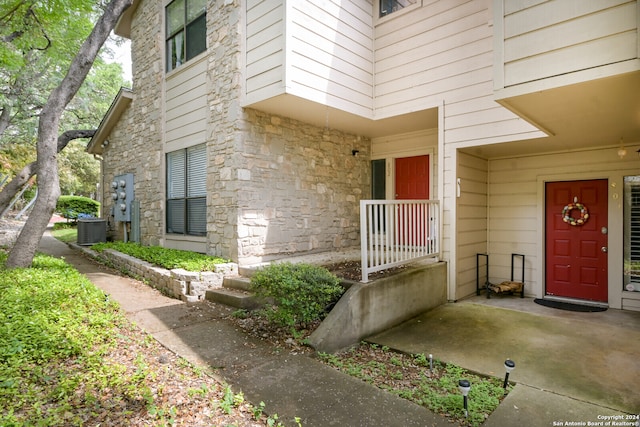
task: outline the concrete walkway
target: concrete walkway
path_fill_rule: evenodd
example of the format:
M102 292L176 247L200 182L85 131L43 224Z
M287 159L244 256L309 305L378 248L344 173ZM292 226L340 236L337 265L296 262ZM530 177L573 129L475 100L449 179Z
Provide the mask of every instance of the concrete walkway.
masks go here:
M235 391L242 391L250 402L257 404L263 400L269 413L277 413L281 422L293 426L293 417L300 417L304 427L349 426L421 426L445 427L451 425L446 419L430 412L419 406L330 368L308 356L275 350L271 345L250 337L221 318L232 310L223 306L204 303L188 304L166 297L144 284L118 275L54 238L47 232L42 239L39 251L57 257L62 257L120 304L129 318L173 352L199 365L211 367L215 374L230 384Z
M433 354L434 358L453 363L475 372L504 378L504 361L509 358L517 364L509 379L518 384L486 422L486 426L500 426L607 425L604 416L619 416L621 421L634 422L625 425L635 425L637 420L625 419L625 414L640 414L640 393L637 388L640 378L640 313L610 309L604 312L580 313L548 308L535 304L532 299L509 296L495 296L488 301L484 295L458 303L444 305L369 339L370 341L409 353Z
M507 309L487 306L484 298L473 301L446 305L371 339L405 352L433 353L435 358L455 363L480 373L503 376L502 363L509 356L518 364L510 377L518 384L484 425L489 426L553 426L571 422L606 422L605 417L637 412L640 407L639 393L633 391L640 378L640 314L610 310L605 313L571 313L563 318L554 314L522 313L525 317L513 317L519 308ZM264 402L270 413L277 413L282 421L300 417L304 426L450 426L449 421L421 407L338 372L307 356L275 351L270 345L248 336L221 319L231 310L223 306L207 304L187 304L164 296L146 285L114 273L46 233L39 246L42 252L65 259L120 304L132 320L172 351L198 364L210 367L237 391L242 390L248 400L254 403ZM547 329L544 318L552 319L549 323L561 325L562 339L552 339L559 332ZM561 351L563 347L574 352L571 358ZM608 322L597 319L608 315L616 319ZM580 341L568 340L571 335L584 336ZM611 364L613 369L601 370L602 364ZM496 297L490 303L500 303Z

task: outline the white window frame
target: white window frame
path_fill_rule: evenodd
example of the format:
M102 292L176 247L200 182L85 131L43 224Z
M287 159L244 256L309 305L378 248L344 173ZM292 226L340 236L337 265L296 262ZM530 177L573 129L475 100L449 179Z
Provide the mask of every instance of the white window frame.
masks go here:
M179 68L201 54L206 51L207 47L206 31L207 3L208 2L204 1L204 11L198 13L190 19L188 16L188 5L189 1L202 1L204 0L183 0L184 4L184 12L182 25L180 30L169 35L168 28L168 14L167 10L172 4L179 0L173 0L166 3L164 10L164 25L165 39L164 43L165 59L165 69L167 73L171 72ZM204 21L205 29L204 36L204 49L188 58L188 50L189 42L187 35L189 26L202 18ZM179 34L181 34L182 44L180 48L175 50L180 52L183 57L183 62L178 62L174 65L172 65L169 44L170 40L174 39Z
M380 16L380 4L381 0L374 0L374 17L376 23L382 23L392 19L396 18L416 9L422 6L422 0L418 0L413 4L405 7L401 9L394 12L389 13L384 16Z

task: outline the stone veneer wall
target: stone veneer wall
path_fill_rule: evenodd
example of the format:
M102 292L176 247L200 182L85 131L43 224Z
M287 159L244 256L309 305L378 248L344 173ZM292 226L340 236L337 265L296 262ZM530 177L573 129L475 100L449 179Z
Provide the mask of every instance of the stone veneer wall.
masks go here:
M370 140L333 130L321 128L290 119L271 115L247 108L244 115L246 122L239 159L243 166L238 172L238 180L242 190L238 195L238 221L239 263L246 264L267 261L287 254L336 250L360 245L359 220L359 200L370 197ZM351 150L359 150L358 156L354 156Z
M208 103L209 107L208 140L209 167L208 180L208 220L207 253L230 258L244 265L265 261L285 254L338 249L359 244L359 199L369 197L370 179L369 157L370 143L357 137L240 107L243 86L241 4L236 1L217 1L214 13L208 13ZM360 156L353 157L352 149L360 150Z
M134 173L134 197L141 202L141 242L146 245L160 245L163 232L163 189L164 182L161 114L162 108L162 84L164 76L160 52L164 44L160 31L162 27L161 16L162 5L155 1L142 1L135 14L131 34L132 45L131 49L133 62L134 97L129 107L123 114L109 136L109 145L104 149L103 176L103 216L109 215L112 205L110 183L114 176L129 173ZM116 224L110 217L109 225L113 237L120 240L123 238L123 223Z
M209 116L207 127L208 166L207 185L207 253L238 261L237 237L237 197L242 188L238 181L238 149L241 149L241 110L240 103L242 78L241 73L241 39L242 35L241 12L241 5L239 1L220 0L210 2L207 17L208 58L207 101L209 108Z
M370 195L370 141L327 128L323 128L241 107L242 89L242 30L240 1L209 1L207 19L207 103L209 110L207 122L208 171L207 178L207 253L232 259L244 265L265 261L291 253L326 251L359 245L359 200ZM162 62L162 5L156 1L142 1L135 14L132 27L132 47L134 87L134 99L114 129L104 156L105 188L115 174L134 173L135 198L141 202L141 238L143 244L162 245L164 232L164 187L162 121L164 68ZM108 187L104 189L104 208L107 213L112 204ZM116 238L123 238L120 227L116 232ZM357 158L351 154L353 149L360 150Z

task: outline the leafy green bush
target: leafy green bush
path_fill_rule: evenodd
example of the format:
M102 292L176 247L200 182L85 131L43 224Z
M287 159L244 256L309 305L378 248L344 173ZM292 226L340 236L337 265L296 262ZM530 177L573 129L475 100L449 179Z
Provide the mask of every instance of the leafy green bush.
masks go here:
M228 260L199 253L190 251L166 248L158 246L143 246L136 243L116 241L114 242L98 243L91 248L99 252L108 249L112 249L167 269L181 268L190 271L213 271L216 264L226 263Z
M96 217L99 211L100 203L92 199L85 197L64 195L66 196L60 196L57 203L55 211L65 218L74 222L83 217L84 216Z
M251 277L251 286L256 295L274 303L263 310L268 320L280 326L299 326L321 319L326 313L329 306L337 301L344 291L339 278L324 268L308 264L276 263L259 270Z

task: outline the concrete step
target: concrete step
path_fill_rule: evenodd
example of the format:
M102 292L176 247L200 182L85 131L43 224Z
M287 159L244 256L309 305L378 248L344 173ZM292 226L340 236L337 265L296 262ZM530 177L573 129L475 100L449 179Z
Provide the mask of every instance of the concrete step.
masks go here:
M209 301L214 302L241 309L250 310L256 309L261 305L256 296L248 292L241 290L224 287L222 288L214 289L206 291L205 299Z
M244 291L250 293L251 287L250 279L246 277L240 276L236 276L234 277L225 277L223 283L223 287L226 288Z
M240 276L250 278L260 267L260 265L251 265L249 266L238 266L238 273Z

